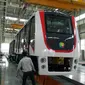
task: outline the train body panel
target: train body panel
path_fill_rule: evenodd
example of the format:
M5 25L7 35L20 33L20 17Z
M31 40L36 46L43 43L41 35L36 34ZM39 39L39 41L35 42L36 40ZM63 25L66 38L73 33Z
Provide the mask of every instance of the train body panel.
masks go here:
M50 75L48 74L54 75L52 74L56 75L54 74L58 75L56 74L59 73L59 72L55 73L57 72L53 72L53 73L48 71L48 57L59 57L68 58L72 58L73 60L72 70L70 71L74 71L74 65L75 67L74 61L79 59L78 58L78 57L80 54L79 55L80 51L78 46L79 42L78 39L78 35L77 31L78 31L76 27L76 25L74 29L75 34L75 38L76 40L75 41L76 47L73 48L71 52L67 51L66 53L66 51L64 52L60 51L62 52L55 52L54 50L50 49L49 50L46 46L45 40L44 42L44 37L43 36L45 35L42 35L46 33L43 33L42 23L40 18L40 14L39 13L35 14L37 15L36 18L37 18L36 25L36 33L34 33L38 35L35 35L35 41L36 39L35 44L35 49L36 47L35 55L38 56L39 56L39 62L38 60L39 66L39 68L40 74L44 74L47 75L45 74ZM42 58L46 59L47 62L43 63L41 61ZM44 69L42 67L43 65L46 66ZM64 72L60 72L60 75L62 73L66 73ZM73 34L72 36L74 37ZM46 35L45 36L46 38Z

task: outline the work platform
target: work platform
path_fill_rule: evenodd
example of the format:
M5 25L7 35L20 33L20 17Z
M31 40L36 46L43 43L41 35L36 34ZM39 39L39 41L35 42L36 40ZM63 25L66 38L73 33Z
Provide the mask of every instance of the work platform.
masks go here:
M36 76L35 75L36 82L37 80L36 85L85 85L85 72L83 71L82 73L80 70L78 71L73 75L72 73L72 75L58 76L38 76L40 75ZM0 62L0 85L21 85L22 81L22 72L21 72L19 77L17 79L16 74L17 65L13 64L15 63L8 62L8 61L4 56L1 62L1 59ZM27 84L25 85L32 85L30 80L27 80Z

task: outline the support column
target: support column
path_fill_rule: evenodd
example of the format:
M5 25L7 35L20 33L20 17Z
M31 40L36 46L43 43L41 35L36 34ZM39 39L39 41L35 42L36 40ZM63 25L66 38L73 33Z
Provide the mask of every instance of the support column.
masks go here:
M3 9L2 14L4 14L0 16L0 20L1 18L0 23L0 52L1 50L1 43L5 41L4 33L5 25L5 20L6 10L6 6L5 8L6 4L7 1L3 1Z
M2 31L1 22L0 25L0 50L1 52L1 48L2 36Z

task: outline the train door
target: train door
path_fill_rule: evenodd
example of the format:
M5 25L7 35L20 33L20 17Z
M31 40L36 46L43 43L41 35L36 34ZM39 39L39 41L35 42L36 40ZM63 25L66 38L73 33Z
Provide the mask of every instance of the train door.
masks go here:
M29 44L30 44L29 51L30 55L33 55L35 50L35 17L33 17L31 18L30 29L30 37L29 41L30 39Z
M29 33L30 31L29 35L30 34L29 38L30 36L29 43L29 53L34 65L36 72L38 72L38 58L39 57L35 56L35 49L36 51L35 44L35 19L34 15L31 19L30 25L30 29Z

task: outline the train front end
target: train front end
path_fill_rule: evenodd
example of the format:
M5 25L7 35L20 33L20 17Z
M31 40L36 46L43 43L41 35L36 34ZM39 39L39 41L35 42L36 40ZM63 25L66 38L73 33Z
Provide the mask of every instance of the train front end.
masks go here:
M41 11L36 13L36 20L37 18L36 26L35 47L36 48L35 53L35 54L40 57L38 57L39 70L39 74L44 75L62 75L70 73L77 70L78 59L80 54L79 45L78 29L77 31L75 20L73 16L69 16L59 12L45 12Z

